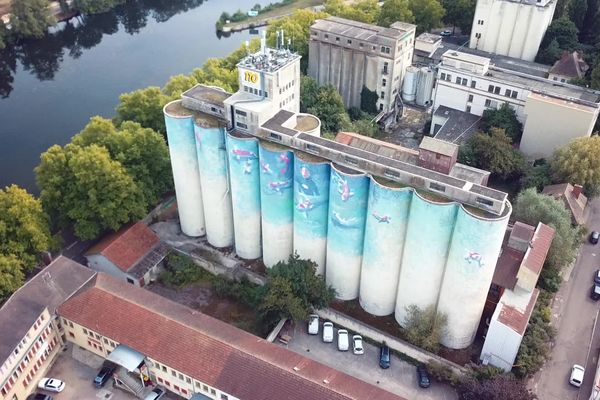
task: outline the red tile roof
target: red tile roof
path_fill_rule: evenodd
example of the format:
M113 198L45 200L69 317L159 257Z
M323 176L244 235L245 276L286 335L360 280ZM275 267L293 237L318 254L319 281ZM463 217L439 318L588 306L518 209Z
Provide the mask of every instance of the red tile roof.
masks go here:
M211 317L161 297L153 293L119 281L103 273L98 273L94 285L65 302L58 310L60 315L134 349L157 361L238 398L258 400L352 400L403 400L402 398L264 340Z
M160 241L156 234L142 222L138 222L124 226L118 231L110 234L106 236L99 242L87 251L85 255L102 255L124 272L126 272L154 248Z
M539 275L546 259L547 254L554 238L555 230L551 227L542 223L539 223L532 239L530 243L530 247L523 260L522 265L526 267L537 275Z
M511 305L503 304L501 298L501 302L498 306L502 307L498 317L498 321L514 330L522 336L524 334L538 297L539 293L539 289L534 289L525 310L519 309Z
M584 61L581 55L576 51L571 53L564 51L559 60L557 60L549 72L551 74L565 76L575 78L579 78L583 77L589 68L588 64Z

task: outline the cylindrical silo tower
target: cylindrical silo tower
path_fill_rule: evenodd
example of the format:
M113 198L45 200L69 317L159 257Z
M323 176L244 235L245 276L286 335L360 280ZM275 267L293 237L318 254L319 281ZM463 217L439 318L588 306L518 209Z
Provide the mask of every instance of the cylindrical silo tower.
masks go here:
M233 132L227 134L226 140L229 164L232 205L234 225L235 248L238 256L245 259L256 259L261 257L261 213L258 144L257 139Z
M204 204L207 241L213 246L220 248L232 246L234 242L232 207L228 176L227 153L225 146L224 123L213 117L205 114L198 114L195 119L194 130L196 141L196 148L202 184L202 196Z
M165 118L169 148L181 228L182 232L186 235L194 237L203 236L205 232L205 222L202 198L202 192L193 126L193 113L182 106L179 99L166 104L163 110Z
M294 167L294 251L303 259L310 259L317 264L317 275L324 275L327 247L328 206L329 202L330 166L329 162L309 154L297 151L295 154Z
M459 349L467 347L471 344L477 331L498 258L511 211L511 207L507 204L504 215L500 217L487 214L479 210L460 208L453 234L438 304L438 312L447 315L447 325L441 339L441 343L450 348Z
M336 165L332 165L331 170L329 201L329 216L327 242L326 271L326 282L337 291L337 298L343 300L351 300L357 298L359 293L360 273L362 260L364 232L367 207L369 180L364 174Z
M293 192L294 158L293 152L281 146L264 141L259 143L260 177L260 187L262 215L262 241L265 245L263 247L263 263L269 268L281 261L287 261L293 250Z
M411 200L414 192L407 188L401 189L397 183L378 178L371 178L368 205L360 283L360 303L363 309L371 314L379 316L389 315L394 312L405 236Z
M458 205L454 203L444 202L441 198L434 201L423 198L430 195L425 193L415 192L412 199L410 210L398 287L395 314L395 318L401 326L404 326L407 306L416 305L422 310L430 306L436 306L455 222Z
M430 68L426 67L422 67L419 71L416 95L416 104L420 106L430 106L432 99L433 87L435 79L434 71Z
M418 78L418 74L419 70L417 67L409 66L406 70L402 86L402 99L407 102L414 102L416 97L416 93Z

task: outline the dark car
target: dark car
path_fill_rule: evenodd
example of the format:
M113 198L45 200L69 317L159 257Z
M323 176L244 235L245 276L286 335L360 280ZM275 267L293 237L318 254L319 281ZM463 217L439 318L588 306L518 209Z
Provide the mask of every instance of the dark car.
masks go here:
M27 400L53 400L53 397L51 396L46 394L36 393L37 394L33 394L27 397Z
M419 365L417 368L418 383L421 388L428 388L430 385L430 379L429 374L425 366Z
M597 231L592 231L589 238L590 243L595 244L593 245L597 244L600 238L600 233Z
M100 388L104 386L113 375L114 371L115 371L117 366L109 361L105 361L101 369L98 373L94 379L94 384L96 388Z
M596 300L596 301L600 299L600 285L596 284L594 284L594 285L591 289L590 297L594 300Z
M379 364L382 369L386 369L390 367L390 349L386 344L384 341L380 347L379 360Z

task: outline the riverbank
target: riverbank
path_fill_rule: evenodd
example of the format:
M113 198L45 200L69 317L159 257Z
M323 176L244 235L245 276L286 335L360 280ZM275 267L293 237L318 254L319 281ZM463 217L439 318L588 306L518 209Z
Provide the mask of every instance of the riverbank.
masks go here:
M59 22L67 20L77 15L79 13L77 11L71 10L64 12L61 7L59 1L51 1L48 6L51 15L55 18L56 22ZM0 21L5 23L5 25L9 25L10 21L10 17L11 5L12 0L0 0ZM73 1L74 0L67 0L66 4L70 7Z
M312 8L324 5L324 0L298 0L292 3L261 14L255 17L250 17L242 21L224 24L221 29L222 32L236 32L254 28L268 25L269 22L292 14L295 10L305 8Z

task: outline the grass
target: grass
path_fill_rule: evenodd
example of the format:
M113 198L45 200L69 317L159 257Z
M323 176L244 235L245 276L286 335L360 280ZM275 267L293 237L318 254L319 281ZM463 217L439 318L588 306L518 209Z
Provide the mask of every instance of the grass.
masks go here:
M251 24L255 24L260 23L268 19L283 17L292 13L297 9L306 8L324 4L324 0L298 0L293 3L288 5L283 6L261 14L255 17L250 17L242 21L225 24L224 27L233 28L242 25Z

